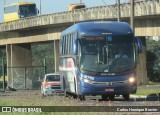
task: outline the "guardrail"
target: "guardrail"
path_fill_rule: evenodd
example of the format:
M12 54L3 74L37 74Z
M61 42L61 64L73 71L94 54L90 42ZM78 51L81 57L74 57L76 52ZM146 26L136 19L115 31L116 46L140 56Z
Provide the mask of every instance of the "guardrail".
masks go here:
M78 10L66 12L62 12L50 14L42 15L34 17L31 17L23 19L16 21L9 22L5 23L0 23L0 32L2 32L16 30L28 28L41 26L55 24L59 24L73 22L85 21L96 20L116 20L117 16L117 9L116 5L111 5L109 6L104 6L94 7ZM156 15L156 16L160 14L160 2L158 1L148 1L150 2L145 2L135 3L135 16L147 16ZM130 17L130 4L121 4L121 17Z

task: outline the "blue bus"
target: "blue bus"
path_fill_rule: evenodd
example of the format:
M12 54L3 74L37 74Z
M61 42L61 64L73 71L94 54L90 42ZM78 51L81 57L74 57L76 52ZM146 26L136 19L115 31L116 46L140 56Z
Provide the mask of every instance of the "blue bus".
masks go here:
M135 69L136 69L136 65L138 56L142 49L142 44L140 40L136 37L134 37L133 33L130 27L127 23L121 22L82 22L74 25L68 28L62 32L59 44L59 53L60 59L59 68L61 83L61 87L66 97L70 93L81 100L85 100L85 95L101 95L104 100L108 99L113 100L116 95L122 95L125 100L129 100L131 93L136 93L137 89L137 77ZM124 56L116 56L119 52L119 50L123 51Z

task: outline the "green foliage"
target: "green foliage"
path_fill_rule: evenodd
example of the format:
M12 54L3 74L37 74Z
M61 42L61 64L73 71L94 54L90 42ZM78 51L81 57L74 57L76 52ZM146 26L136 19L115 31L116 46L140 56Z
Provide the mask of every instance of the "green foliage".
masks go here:
M44 62L46 66L46 73L53 73L54 71L54 46L53 42L48 43L44 44L32 45L32 65L34 68L34 76L41 76L39 77L43 78L45 69L44 66ZM35 66L37 67L34 67Z
M151 39L147 39L146 41L147 47L147 73L150 80L151 81L160 81L160 41L156 41Z
M2 73L2 63L4 63L4 66L6 66L6 54L5 49L0 49L0 77L3 76ZM2 60L3 58L3 61Z

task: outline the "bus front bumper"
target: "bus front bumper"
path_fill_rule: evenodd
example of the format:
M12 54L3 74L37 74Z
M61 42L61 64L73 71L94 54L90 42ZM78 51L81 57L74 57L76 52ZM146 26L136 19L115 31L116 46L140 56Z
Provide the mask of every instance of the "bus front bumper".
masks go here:
M90 84L83 84L83 85L80 89L80 94L83 95L102 95L113 94L117 95L128 94L132 94L136 93L137 89L137 85L135 83L133 84L120 85L114 86L99 86L95 85L97 86Z

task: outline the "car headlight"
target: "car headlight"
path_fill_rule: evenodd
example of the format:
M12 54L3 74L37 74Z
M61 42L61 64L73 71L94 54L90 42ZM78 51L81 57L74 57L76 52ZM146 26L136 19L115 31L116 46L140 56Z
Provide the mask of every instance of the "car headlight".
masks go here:
M135 78L134 77L130 77L129 79L129 83L131 83L135 82Z
M51 87L47 85L43 88L48 89Z

